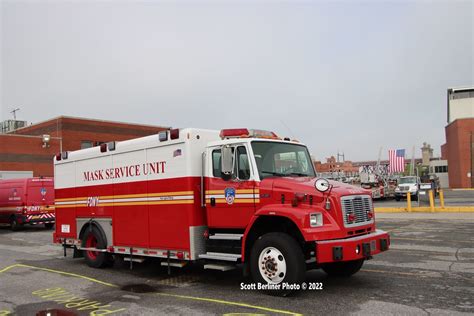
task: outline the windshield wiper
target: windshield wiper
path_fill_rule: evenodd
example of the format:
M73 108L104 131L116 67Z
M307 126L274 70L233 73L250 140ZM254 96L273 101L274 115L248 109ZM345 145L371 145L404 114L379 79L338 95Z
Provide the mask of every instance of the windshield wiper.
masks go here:
M287 175L305 176L306 178L306 176L310 176L309 175L305 173L292 172Z
M279 177L286 176L286 175L281 173L270 171L260 171L261 173L265 173L270 174L276 176L281 176Z

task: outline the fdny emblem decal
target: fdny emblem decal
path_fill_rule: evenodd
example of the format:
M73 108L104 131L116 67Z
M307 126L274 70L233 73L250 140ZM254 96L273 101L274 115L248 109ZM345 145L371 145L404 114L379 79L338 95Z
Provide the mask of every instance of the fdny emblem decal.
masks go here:
M235 189L233 188L226 188L224 192L225 192L225 197L227 204L232 205L235 199Z

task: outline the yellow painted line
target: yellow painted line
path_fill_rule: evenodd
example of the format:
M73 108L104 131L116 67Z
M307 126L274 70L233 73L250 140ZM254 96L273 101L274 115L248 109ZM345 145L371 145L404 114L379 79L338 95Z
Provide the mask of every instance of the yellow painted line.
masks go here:
M117 287L119 286L113 284L102 281L89 277L74 273L71 273L57 270L46 268L22 264L15 264L7 267L1 270L0 269L0 273L6 272L7 271L13 268L20 267L29 268L48 272L75 277L87 280L92 282L111 287Z
M412 212L419 212L442 213L449 213L470 212L474 212L474 207L469 206L447 207L443 208L439 207L435 207L434 212L432 212L430 207L426 207L413 207L411 211ZM375 210L376 213L394 213L405 212L409 213L406 207L376 207Z
M301 314L287 311L269 308L243 303L229 301L209 298L206 298L190 296L172 294L160 293L156 293L156 295L162 296L166 296L170 297L188 299L202 301L210 302L215 303L235 306L261 310L264 311L281 314L292 315L303 315Z
M242 307L264 311L281 314L290 315L301 315L303 314L288 311L259 306L250 304L217 299L193 296L182 295L163 293L155 293L155 295L160 296L177 298L184 299L207 302L225 305ZM45 268L22 264L14 264L4 268L0 270L0 274L14 268L18 267L29 268L49 272L64 275L75 277L90 281L99 284L111 287L118 288L118 285L113 284L106 282L101 281L97 279L74 273L71 273L53 269Z
M474 191L474 188L454 188L456 189L452 189L450 190L457 191Z

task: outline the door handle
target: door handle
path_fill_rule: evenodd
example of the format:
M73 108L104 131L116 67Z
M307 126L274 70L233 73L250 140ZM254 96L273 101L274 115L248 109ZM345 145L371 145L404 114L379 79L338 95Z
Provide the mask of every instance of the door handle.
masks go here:
M210 200L210 202L211 206L215 206L216 205L216 201L214 197L213 196Z

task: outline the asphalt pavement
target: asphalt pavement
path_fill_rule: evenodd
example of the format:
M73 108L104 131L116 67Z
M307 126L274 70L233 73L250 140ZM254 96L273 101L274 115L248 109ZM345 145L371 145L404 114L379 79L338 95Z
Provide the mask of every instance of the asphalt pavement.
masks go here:
M474 315L474 213L426 214L389 213L376 215L379 229L390 231L392 244L390 250L365 263L361 271L350 278L329 278L321 269L307 272L307 284L321 284L322 289L307 290L288 297L274 297L257 290L241 290L242 284L250 284L251 280L243 277L240 270L221 272L202 270L200 265L192 265L181 269L173 268L171 275L156 260L134 265L133 271L128 265L120 264L104 269L90 269L82 259L73 259L70 251L65 259L60 247L52 244L52 232L40 227L30 227L18 232L12 232L6 228L0 228L0 314L34 315L41 311L58 312L62 315L163 315L178 314L182 315L237 314L279 315L283 314L360 315Z

